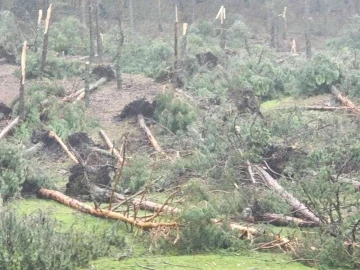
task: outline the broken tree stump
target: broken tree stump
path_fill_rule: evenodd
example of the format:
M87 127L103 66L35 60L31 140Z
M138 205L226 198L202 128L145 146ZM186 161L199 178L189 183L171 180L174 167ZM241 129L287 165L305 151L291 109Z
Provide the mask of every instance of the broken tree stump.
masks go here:
M331 86L331 91L334 96L345 106L347 107L353 112L357 114L360 112L360 109L350 100L346 97L342 95L340 91L334 86Z

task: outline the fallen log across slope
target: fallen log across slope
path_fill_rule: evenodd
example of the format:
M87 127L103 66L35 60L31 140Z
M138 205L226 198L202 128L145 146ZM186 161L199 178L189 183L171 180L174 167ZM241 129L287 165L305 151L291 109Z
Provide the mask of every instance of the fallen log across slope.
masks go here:
M139 228L144 229L149 229L161 227L176 227L179 225L175 222L145 222L137 220L131 217L124 216L123 214L105 209L95 208L63 194L60 192L52 190L41 188L39 191L39 196L45 198L54 200L64 205L68 206L84 213L90 214L97 217L115 220L119 220L132 225Z
M304 217L318 225L322 224L321 220L302 203L300 201L287 191L261 167L257 165L253 166L258 170L261 175L263 180L265 181L269 188L273 189L277 194L283 198L290 204L294 211L296 211Z
M157 152L162 152L162 150L160 146L150 130L146 125L143 115L139 114L138 117L138 121L140 126L145 132L150 141L154 148Z
M17 125L20 119L20 117L17 117L0 132L0 139L1 139L6 136L7 133Z
M255 218L255 222L266 222L273 225L278 226L289 226L287 225L293 224L299 227L314 227L319 226L319 224L314 222L315 221L309 221L298 218L287 216L280 214L270 213L266 213L261 216L262 217L257 217Z

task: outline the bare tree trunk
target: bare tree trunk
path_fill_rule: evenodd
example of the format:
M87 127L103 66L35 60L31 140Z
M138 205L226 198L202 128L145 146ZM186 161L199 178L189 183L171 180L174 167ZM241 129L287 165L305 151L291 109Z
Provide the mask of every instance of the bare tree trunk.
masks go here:
M146 125L145 121L143 117L143 115L139 114L138 117L138 122L140 126L145 132L149 140L153 146L156 151L158 152L162 152L162 150L160 146L150 130Z
M80 11L79 12L80 17L80 21L85 27L86 23L86 11L85 0L78 0L80 1L79 6Z
M89 39L90 45L90 61L92 61L94 57L95 53L94 47L95 47L94 41L93 24L93 0L88 0L88 15L89 23L88 21L89 27L89 35L90 41Z
M52 8L52 4L50 4L47 10L47 15L45 23L45 27L43 44L42 57L41 66L40 70L42 74L44 73L45 69L47 56L48 44L49 35L50 27L51 14Z
M90 76L90 64L91 63L87 62L85 64L85 105L86 107L90 107L90 88L89 84Z
M311 59L312 55L311 40L310 21L310 13L309 0L304 0L304 6L305 14L304 12L305 28L305 34L306 52L306 57L309 59Z
M131 0L129 0L129 12L130 20L130 24L132 31L135 31L134 14L133 13L133 1Z
M43 14L43 10L40 9L39 11L37 25L36 24L36 29L34 43L34 51L37 52L38 50L38 38L40 30L40 26Z
M275 42L276 38L275 36L276 28L274 14L273 6L273 2L271 2L271 6L269 10L269 16L268 14L270 21L270 47L275 48Z
M96 0L95 7L95 17L96 33L97 47L97 51L99 58L102 58L103 56L103 45L100 28L99 8L99 0Z
M194 23L195 21L195 14L196 0L192 0L192 16L191 21L192 19L191 23Z
M163 32L162 19L161 3L161 0L158 0L158 28L159 32Z
M20 117L15 118L8 126L6 126L0 133L0 139L1 139L13 128L17 125L20 119Z
M174 30L174 63L173 70L174 68L173 77L173 82L176 86L178 79L178 41L178 15L177 4L175 7L175 11Z
M118 23L118 39L117 44L118 42L117 48L116 61L115 65L117 84L117 90L121 90L122 88L122 83L121 66L121 62L122 48L124 40L124 34L122 24L122 20L123 2L122 0L118 0L119 5L118 10L118 19L117 17Z

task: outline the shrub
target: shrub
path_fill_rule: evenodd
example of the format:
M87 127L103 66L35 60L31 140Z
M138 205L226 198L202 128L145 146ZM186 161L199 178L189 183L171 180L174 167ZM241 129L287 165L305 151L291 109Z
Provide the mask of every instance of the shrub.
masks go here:
M5 49L9 52L15 54L16 52L17 45L21 42L21 37L22 39L20 28L18 24L18 21L14 15L14 14L9 11L5 10L0 12L0 45L4 46Z
M162 124L168 128L174 133L180 130L184 131L196 119L195 109L189 102L186 98L180 96L172 92L168 92L170 93L161 94L157 96L155 115L156 119Z
M5 202L12 198L18 194L22 191L24 186L26 186L26 192L31 192L36 194L37 190L42 187L47 187L51 186L51 182L47 181L47 177L44 175L42 171L26 158L23 153L18 146L11 144L7 143L3 143L0 147L0 196Z
M27 58L27 71L26 75L28 79L35 78L39 77L43 75L50 78L61 79L72 77L78 75L83 74L82 64L81 62L68 60L64 58L59 58L55 56L52 52L48 52L47 61L45 69L45 74L41 74L40 70L41 62L41 53L28 53Z
M316 95L328 92L331 85L335 84L340 82L341 76L340 69L338 64L335 60L330 57L323 55L317 55L311 60L306 62L300 69L295 72L296 73L297 83L296 82L297 89L295 90L298 94L307 96L312 95Z
M49 39L49 43L53 51L60 53L65 53L65 55L87 55L88 52L87 47L87 37L85 33L89 33L80 22L79 20L74 17L65 17L59 22L55 22L52 26Z
M15 214L11 211L7 211L0 214L0 268L5 270L20 269L40 269L49 270L53 269L66 270L70 270L79 267L86 267L90 261L102 256L109 255L111 246L113 243L119 248L123 248L125 244L124 238L118 236L117 230L102 230L88 234L71 229L73 228L58 230L56 228L59 223L42 213L36 213L30 216L20 217Z

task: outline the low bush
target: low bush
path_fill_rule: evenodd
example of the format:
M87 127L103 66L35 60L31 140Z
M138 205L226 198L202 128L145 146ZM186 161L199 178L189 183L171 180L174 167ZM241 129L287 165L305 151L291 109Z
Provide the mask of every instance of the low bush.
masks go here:
M23 269L39 269L50 270L54 269L65 270L71 270L80 267L87 267L90 261L99 257L111 254L111 248L114 244L118 249L125 247L125 242L123 237L119 236L118 230L109 229L94 231L90 234L75 230L71 228L58 230L58 223L43 213L36 213L28 216L20 217L18 216L11 210L0 213L0 268L4 270Z

